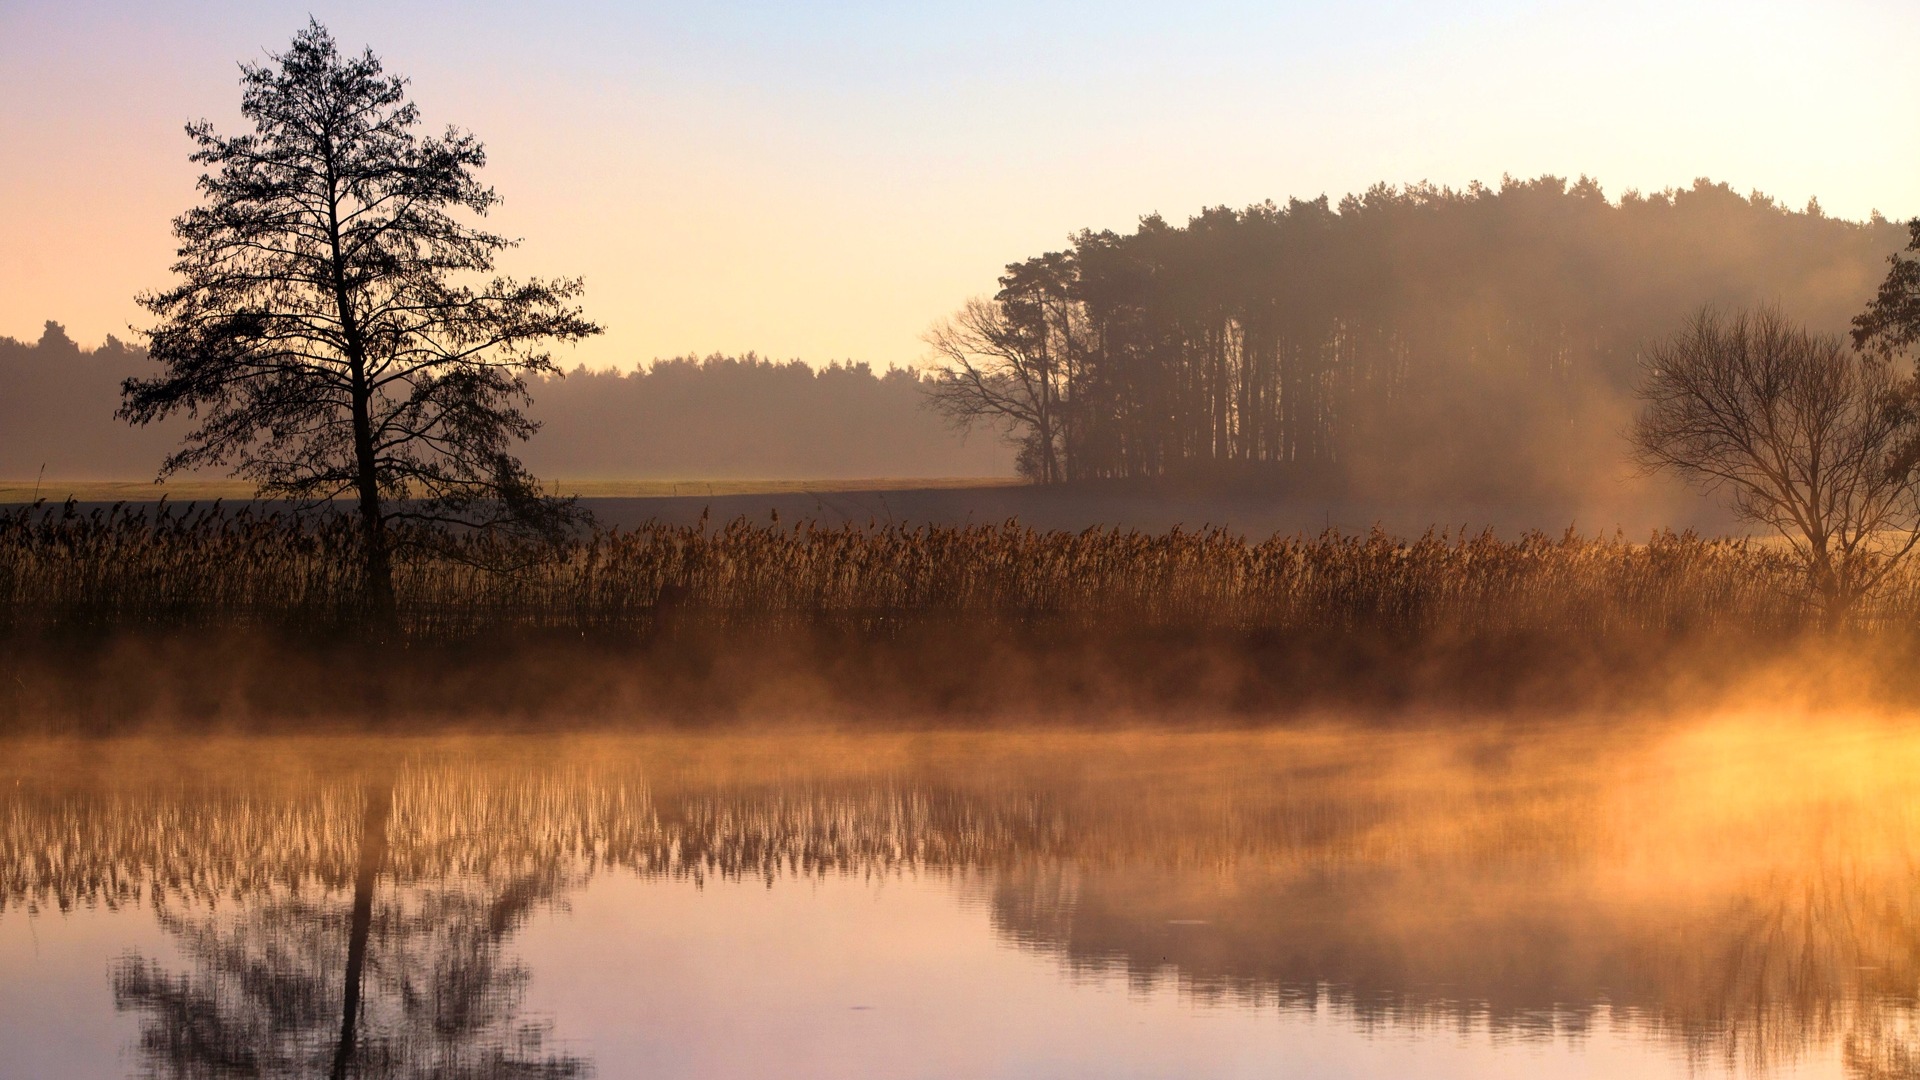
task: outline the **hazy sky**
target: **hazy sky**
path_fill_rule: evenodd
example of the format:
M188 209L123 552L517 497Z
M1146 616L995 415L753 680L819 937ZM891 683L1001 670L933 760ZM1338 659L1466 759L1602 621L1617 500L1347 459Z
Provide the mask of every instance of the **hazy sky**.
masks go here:
M489 145L488 179L505 198L493 226L527 240L510 265L516 272L586 276L589 310L610 332L572 357L599 366L709 350L905 364L919 359L924 327L974 294L991 292L1002 263L1057 247L1079 227L1125 229L1152 210L1181 221L1204 205L1339 194L1381 181L1496 182L1502 174L1594 174L1610 193L1682 185L1702 174L1845 216L1920 214L1920 3L1910 0L1707 3L1574 2L1120 3L733 3L450 4L0 0L0 334L32 340L50 317L90 344L140 318L132 294L168 282L169 219L194 201L183 122L200 116L237 130L237 62L283 48L311 11L350 49L368 45L413 82L429 123L467 126Z

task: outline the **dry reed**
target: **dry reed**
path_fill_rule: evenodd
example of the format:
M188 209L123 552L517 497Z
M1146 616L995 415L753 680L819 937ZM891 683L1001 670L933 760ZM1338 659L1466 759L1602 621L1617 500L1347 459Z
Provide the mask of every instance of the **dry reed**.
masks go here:
M1410 541L1374 532L1249 540L1223 530L1041 532L1021 526L757 525L742 519L718 527L662 525L597 530L509 574L488 569L517 555L484 536L403 539L395 573L403 628L412 637L454 639L508 629L614 634L649 631L668 621L720 627L845 626L879 632L918 621L1233 631L1361 632L1413 636L1555 632L1599 636L1685 633L1711 626L1786 633L1811 620L1798 571L1783 551L1763 543L1663 532L1642 543L1613 538L1428 534ZM359 609L358 540L351 520L327 513L302 519L219 507L78 509L69 505L20 508L0 516L0 633L35 633L64 628L254 627L296 631L352 627ZM1908 624L1920 608L1920 577L1908 575L1868 600L1859 617L1866 626Z

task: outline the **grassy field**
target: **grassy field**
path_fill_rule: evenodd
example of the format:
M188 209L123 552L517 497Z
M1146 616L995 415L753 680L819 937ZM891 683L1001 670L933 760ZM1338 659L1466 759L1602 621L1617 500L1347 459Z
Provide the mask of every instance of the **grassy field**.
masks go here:
M238 501L252 498L252 484L229 480L177 480L162 484L146 481L16 481L0 480L0 504L27 504L39 500L59 502L71 499L81 502L146 502L165 498L173 502L204 501L219 499Z

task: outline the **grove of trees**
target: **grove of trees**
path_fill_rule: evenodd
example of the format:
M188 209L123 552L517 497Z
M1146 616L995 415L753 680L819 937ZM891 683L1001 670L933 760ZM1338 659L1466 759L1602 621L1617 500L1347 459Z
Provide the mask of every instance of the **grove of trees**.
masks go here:
M1035 481L1171 477L1264 478L1295 490L1329 489L1389 498L1413 493L1524 498L1542 492L1579 491L1620 472L1640 352L1703 306L1775 302L1819 331L1842 331L1871 295L1905 229L1879 217L1852 223L1703 180L1686 189L1609 199L1595 181L1544 177L1487 187L1377 186L1357 196L1205 210L1181 226L1150 215L1132 233L1082 231L1067 248L1010 264L993 299L977 301L928 334L941 375L935 404L960 424L1000 426L1018 446L1020 470Z

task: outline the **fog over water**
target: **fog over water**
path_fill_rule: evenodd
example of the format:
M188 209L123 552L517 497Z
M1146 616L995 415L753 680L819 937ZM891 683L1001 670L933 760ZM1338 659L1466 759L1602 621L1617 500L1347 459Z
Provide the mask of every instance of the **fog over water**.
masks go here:
M1920 1067L1920 242L1914 0L1195 4L683 4L252 5L0 0L0 1079L362 1080L1246 1078L1916 1080Z
M1333 726L1258 733L807 735L14 743L0 793L0 950L11 972L0 1037L33 1048L0 1075L94 1072L304 1075L346 1059L352 1075L676 1075L1238 1075L1255 1062L1287 1061L1322 1076L1423 1075L1888 1075L1913 1060L1920 902L1912 844L1920 739L1871 716L1727 714L1685 721L1363 730ZM365 995L343 1037L340 986L357 963Z

